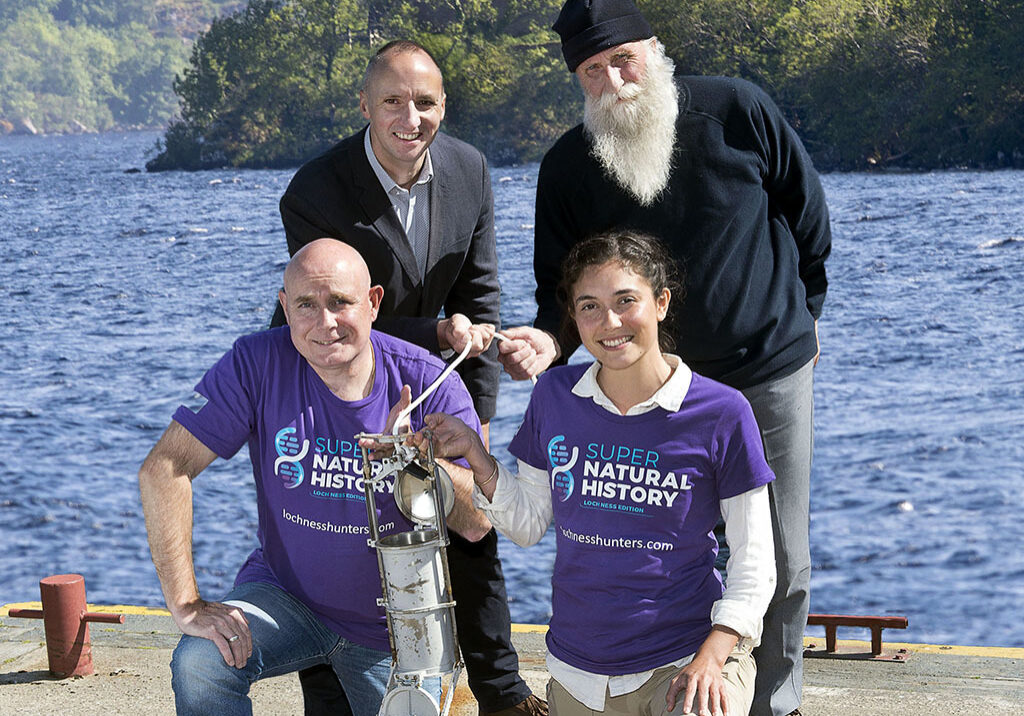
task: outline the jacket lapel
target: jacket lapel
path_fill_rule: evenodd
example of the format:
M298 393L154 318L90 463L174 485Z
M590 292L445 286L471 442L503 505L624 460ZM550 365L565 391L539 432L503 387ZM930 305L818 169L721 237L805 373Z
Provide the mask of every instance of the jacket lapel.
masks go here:
M373 170L365 153L363 136L368 129L364 129L359 138L352 146L349 164L352 168L352 181L359 205L365 213L366 223L372 226L394 253L406 274L411 278L414 285L420 285L419 270L415 256L388 197ZM431 230L431 242L433 239L433 220Z
M444 254L444 207L450 207L455 199L452 195L452 189L444 151L436 140L431 146L431 159L433 170L433 177L430 183L430 201L428 255L425 270L424 303L430 303L427 296L435 282L430 281L431 269L438 264Z

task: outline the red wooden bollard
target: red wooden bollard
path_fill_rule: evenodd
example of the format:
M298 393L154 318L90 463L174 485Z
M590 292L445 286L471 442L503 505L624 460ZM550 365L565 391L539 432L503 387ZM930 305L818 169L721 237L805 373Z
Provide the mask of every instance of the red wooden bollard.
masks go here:
M43 618L49 668L51 674L59 677L80 676L94 673L88 622L125 623L124 614L87 612L84 577L76 573L46 577L40 581L40 588L42 609L9 609L9 617Z

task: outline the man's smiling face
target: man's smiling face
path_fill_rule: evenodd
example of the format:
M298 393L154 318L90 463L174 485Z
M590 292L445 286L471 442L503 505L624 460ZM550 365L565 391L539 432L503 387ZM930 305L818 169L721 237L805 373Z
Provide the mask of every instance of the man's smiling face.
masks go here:
M376 318L383 292L380 286L371 286L368 271L360 256L350 247L332 239L322 239L309 245L291 261L284 275L284 289L279 295L290 329L292 341L296 349L328 385L334 384L335 380L358 375L372 369L372 352L369 341L372 323Z
M360 108L369 125L371 145L377 159L395 182L407 188L416 180L422 167L427 149L437 133L445 112L445 98L441 73L429 56L421 51L392 52L373 72L360 96Z

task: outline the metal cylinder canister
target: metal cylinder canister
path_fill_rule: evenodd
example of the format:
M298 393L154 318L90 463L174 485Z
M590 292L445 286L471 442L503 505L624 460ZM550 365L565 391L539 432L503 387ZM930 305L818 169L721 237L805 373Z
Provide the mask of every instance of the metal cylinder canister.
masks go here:
M446 593L441 553L442 546L436 530L414 530L384 537L378 541L378 546L384 570L385 594L397 659L397 671L401 673L418 672L428 676L439 675L452 672L458 660L453 628L454 611Z

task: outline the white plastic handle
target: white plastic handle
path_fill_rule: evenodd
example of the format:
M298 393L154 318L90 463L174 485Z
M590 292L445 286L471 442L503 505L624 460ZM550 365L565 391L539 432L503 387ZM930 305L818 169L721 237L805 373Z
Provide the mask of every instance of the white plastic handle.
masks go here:
M400 426L410 413L432 393L447 377L453 371L455 367L465 359L473 345L471 341L466 344L463 350L452 363L451 362L432 384L419 396L406 407L399 415L393 427L393 435L398 435Z

